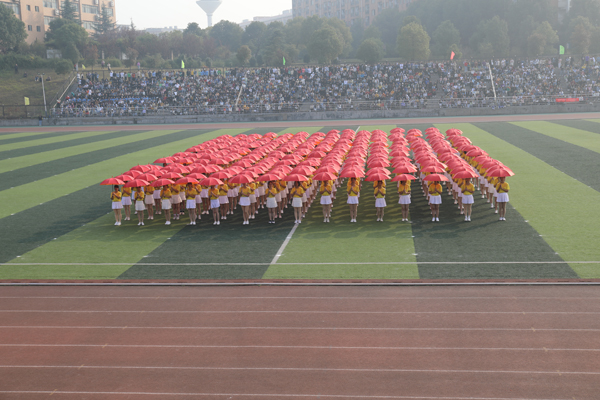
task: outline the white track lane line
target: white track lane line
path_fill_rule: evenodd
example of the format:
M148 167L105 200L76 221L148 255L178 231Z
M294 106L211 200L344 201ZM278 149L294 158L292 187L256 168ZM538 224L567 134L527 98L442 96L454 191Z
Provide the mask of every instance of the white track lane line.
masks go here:
M452 315L459 314L484 314L533 315L537 314L564 315L578 314L585 315L596 315L600 313L591 311L587 312L571 311L560 312L548 311L448 311L340 311L334 310L330 311L314 310L316 311L306 310L54 310L50 309L46 310L20 310L0 310L0 313L107 313L111 314L128 313L149 313L160 314L164 313L173 314L272 314L382 314L386 315L425 314L432 314L441 315L448 314Z
M249 349L306 349L329 350L359 350L378 351L383 350L388 351L392 350L399 351L512 351L545 352L555 351L566 352L600 352L600 349L576 349L543 347L539 348L493 348L471 347L390 347L382 346L378 347L352 346L286 346L280 345L276 346L266 345L133 345L87 344L0 344L0 347L51 347L66 348L70 347L101 348L148 348L152 349L157 348L177 348L200 349L236 349L240 348Z
M600 371L535 371L513 370L451 370L403 369L397 369L391 368L387 369L351 368L336 368L282 367L223 367L179 366L119 366L87 365L0 365L0 368L11 369L15 368L30 369L97 369L104 370L108 369L125 370L199 370L222 371L280 371L285 372L289 371L298 372L308 371L329 372L372 373L421 373L444 374L479 374L542 375L600 375Z
M57 390L37 391L0 391L0 394L52 394L75 395L100 395L107 396L118 395L131 396L135 395L144 396L206 396L213 397L217 396L230 398L249 397L264 397L287 398L347 398L370 399L431 400L571 400L573 399L543 398L514 398L480 397L451 397L445 396L437 397L427 396L367 395L345 395L307 394L267 394L245 393L179 393L157 392L108 392L86 391L61 391Z
M511 262L503 261L461 262L374 262L366 261L364 262L335 262L313 263L279 263L279 265L304 265L308 266L321 265L475 265L498 264L500 265L523 264L600 264L600 261L515 261ZM127 266L132 263L0 263L0 267L5 266ZM145 266L263 266L268 263L144 263ZM277 253L278 255L282 254L281 250L285 248L297 226L296 224Z
M338 297L333 297L320 296L316 297L306 296L216 296L133 296L112 296L108 297L104 296L0 296L0 299L105 299L116 300L120 299L161 300L165 299L168 300L200 300L215 299L219 300L228 299L240 300L257 299L278 299L331 300L355 300L359 301L368 300L393 300L395 301L422 300L488 300L493 301L511 299L512 300L600 300L600 297L521 297L511 296L497 297L491 296L481 297L475 296L471 297L467 296L433 297L350 297L346 296Z
M4 326L0 326L0 329L118 329L122 330L127 329L143 330L147 329L176 330L284 330L291 331L289 330L342 331L362 331L366 330L379 331L455 331L463 332L467 331L514 332L596 332L600 332L600 329L588 328L482 328L433 328L379 327L287 327L233 326L229 327L225 326L216 327L196 326L113 326L69 326L65 325L55 326L21 326L8 325Z

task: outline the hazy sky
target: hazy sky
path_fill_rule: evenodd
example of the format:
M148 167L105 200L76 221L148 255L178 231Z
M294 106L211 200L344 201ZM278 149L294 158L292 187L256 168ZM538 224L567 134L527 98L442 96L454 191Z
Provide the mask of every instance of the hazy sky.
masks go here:
M163 28L169 26L176 26L181 29L186 27L189 22L196 22L203 28L207 28L207 20L206 15L194 0L116 0L117 24L129 24L131 18L138 29L155 28ZM280 14L284 10L292 9L292 0L223 0L222 4L215 12L213 16L213 25L222 20L227 20L239 23L246 19L252 20L255 16L272 16Z

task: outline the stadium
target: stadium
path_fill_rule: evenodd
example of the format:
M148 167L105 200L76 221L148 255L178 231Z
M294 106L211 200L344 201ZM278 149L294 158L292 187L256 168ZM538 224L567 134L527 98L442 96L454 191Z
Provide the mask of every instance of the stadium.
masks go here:
M462 62L395 61L302 64L256 67L119 68L69 73L50 90L57 93L44 112L42 105L4 105L0 126L0 316L0 399L122 399L184 398L235 399L442 399L521 400L596 399L598 387L600 244L600 108L596 58L543 57ZM19 84L18 95L33 90L10 70L0 85Z

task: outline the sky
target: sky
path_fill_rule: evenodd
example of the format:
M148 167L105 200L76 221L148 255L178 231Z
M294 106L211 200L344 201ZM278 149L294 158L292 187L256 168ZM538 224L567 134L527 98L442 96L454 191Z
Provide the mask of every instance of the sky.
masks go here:
M176 26L180 29L184 29L189 22L196 22L203 28L207 28L207 20L206 15L196 3L196 0L115 0L117 24L126 26L132 19L137 29L158 28ZM292 9L292 0L223 0L222 4L215 12L213 16L213 25L222 20L228 20L233 22L240 23L245 19L251 20L258 16L274 16L282 13L282 11Z

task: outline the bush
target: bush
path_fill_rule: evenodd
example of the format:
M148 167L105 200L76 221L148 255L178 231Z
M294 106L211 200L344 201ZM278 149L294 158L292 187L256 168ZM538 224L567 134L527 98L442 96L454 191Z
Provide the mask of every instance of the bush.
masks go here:
M55 66L60 59L46 59L38 57L31 55L26 55L11 53L4 55L0 55L0 70L8 70L13 69L15 64L19 64L19 68L30 69L46 68L50 69L54 69Z
M105 64L107 65L110 64L111 66L111 68L117 68L122 66L122 65L121 61L115 58L109 58L105 60Z
M70 60L62 59L58 62L57 62L54 70L57 75L60 75L68 73L73 69L73 64Z

